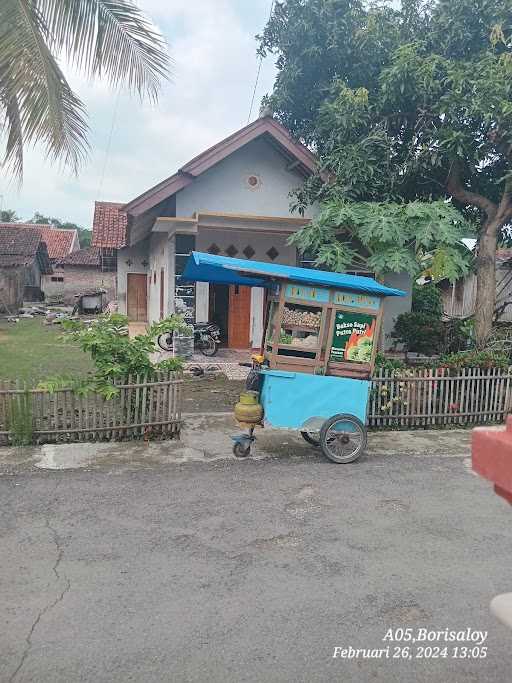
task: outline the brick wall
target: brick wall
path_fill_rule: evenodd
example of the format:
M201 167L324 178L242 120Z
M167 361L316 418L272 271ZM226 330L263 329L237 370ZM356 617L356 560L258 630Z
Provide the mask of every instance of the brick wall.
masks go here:
M41 287L46 295L46 301L59 297L67 304L72 305L76 302L75 295L86 290L98 288L107 290L106 299L108 302L116 298L116 272L103 272L99 269L91 267L74 267L68 266L64 268L58 268L54 267L54 271L53 275L44 275ZM62 281L56 281L56 278L62 278Z

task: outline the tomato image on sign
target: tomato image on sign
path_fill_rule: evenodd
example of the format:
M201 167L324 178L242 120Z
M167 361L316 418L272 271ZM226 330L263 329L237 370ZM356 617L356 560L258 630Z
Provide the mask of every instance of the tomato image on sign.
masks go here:
M347 361L363 363L369 363L371 360L375 328L375 317L365 314L347 313L340 311L336 312L330 359L333 361Z

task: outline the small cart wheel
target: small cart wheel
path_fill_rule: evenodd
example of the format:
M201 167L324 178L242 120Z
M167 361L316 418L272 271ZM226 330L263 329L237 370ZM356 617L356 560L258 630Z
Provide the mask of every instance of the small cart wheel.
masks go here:
M244 458L249 456L250 452L250 445L246 446L242 443L240 442L236 442L233 447L233 454L238 458Z
M358 459L365 450L367 441L367 434L366 429L362 422L354 416L346 414L340 414L334 416L326 421L323 425L320 432L320 444L324 455L330 460L336 463L349 463Z
M315 447L319 447L320 446L320 442L319 438L316 437L317 433L313 432L301 431L301 435L304 440L311 445Z

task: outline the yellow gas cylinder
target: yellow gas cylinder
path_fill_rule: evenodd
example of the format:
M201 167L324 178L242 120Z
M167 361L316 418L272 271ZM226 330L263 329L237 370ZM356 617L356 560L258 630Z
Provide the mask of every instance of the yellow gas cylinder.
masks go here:
M239 401L234 408L235 419L242 425L246 425L252 427L261 423L263 416L263 408L259 402L259 394L255 391L245 391L240 396Z

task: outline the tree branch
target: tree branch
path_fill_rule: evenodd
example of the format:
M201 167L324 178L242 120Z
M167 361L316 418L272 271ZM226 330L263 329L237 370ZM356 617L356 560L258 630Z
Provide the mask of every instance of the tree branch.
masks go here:
M498 211L496 204L482 195L468 190L464 185L461 178L460 164L459 160L454 160L451 165L447 179L447 189L455 199L464 204L469 204L477 207L483 211L489 219L494 219Z

